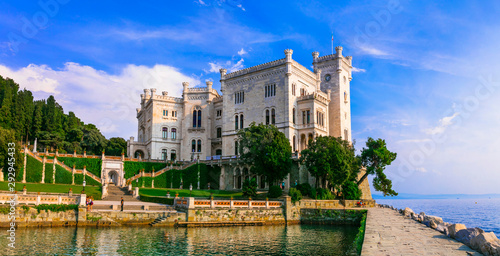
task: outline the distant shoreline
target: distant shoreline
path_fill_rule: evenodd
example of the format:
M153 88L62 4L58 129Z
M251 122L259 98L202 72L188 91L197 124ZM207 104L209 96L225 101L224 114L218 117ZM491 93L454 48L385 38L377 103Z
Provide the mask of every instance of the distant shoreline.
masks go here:
M400 193L398 196L394 197L384 197L383 195L373 194L372 195L373 199L377 200L380 199L388 200L395 199L496 199L500 198L500 194L438 194L432 195L412 194Z

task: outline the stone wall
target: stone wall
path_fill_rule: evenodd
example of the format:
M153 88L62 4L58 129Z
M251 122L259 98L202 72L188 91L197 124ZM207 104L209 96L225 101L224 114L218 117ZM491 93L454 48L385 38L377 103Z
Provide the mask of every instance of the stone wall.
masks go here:
M80 208L77 210L70 210L62 212L54 212L43 210L39 212L36 208L31 208L26 209L22 207L16 207L15 223L17 227L36 226L45 226L49 227L60 226L68 226L77 225L79 221L85 221L86 209L84 208ZM10 226L11 219L8 218L12 215L6 214L0 214L0 227L6 227Z
M106 212L89 212L87 215L87 225L108 225L112 226L127 225L147 225L159 218L164 218L163 225L172 226L177 222L186 220L186 213L180 212L129 212L111 211Z
M275 209L211 209L201 208L197 209L188 210L187 221L196 222L229 222L252 221L262 221L268 224L285 224L285 217L281 208Z

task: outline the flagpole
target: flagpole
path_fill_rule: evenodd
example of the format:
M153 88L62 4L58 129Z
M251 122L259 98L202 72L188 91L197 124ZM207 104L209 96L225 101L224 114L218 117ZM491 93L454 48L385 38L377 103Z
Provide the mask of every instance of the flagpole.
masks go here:
M333 31L332 34L332 39L331 44L332 52L332 56L334 53L334 49L333 42L334 40L333 35Z

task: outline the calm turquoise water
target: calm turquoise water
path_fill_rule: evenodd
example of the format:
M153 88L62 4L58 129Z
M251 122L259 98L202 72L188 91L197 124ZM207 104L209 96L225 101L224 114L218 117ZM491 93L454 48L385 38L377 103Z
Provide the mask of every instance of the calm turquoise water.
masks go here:
M280 226L189 228L163 228L141 227L105 228L37 228L21 229L17 231L16 249L12 250L8 249L4 232L0 232L0 254L5 255L344 255L351 250L357 231L357 227L302 225Z
M417 213L424 212L428 215L433 215L442 217L445 222L454 223L460 223L464 224L468 227L478 227L488 232L494 232L500 238L500 198L495 198L493 199L409 199L378 199L376 203L391 205L399 209L403 209L407 206Z

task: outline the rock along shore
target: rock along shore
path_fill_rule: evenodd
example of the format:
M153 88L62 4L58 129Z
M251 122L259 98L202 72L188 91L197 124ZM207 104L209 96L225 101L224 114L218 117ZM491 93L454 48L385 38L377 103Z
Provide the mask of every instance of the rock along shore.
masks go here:
M492 231L488 233L478 227L468 228L463 224L452 224L443 221L441 217L427 215L423 212L418 214L408 207L404 209L397 209L391 206L385 205L378 205L381 207L390 209L396 211L406 219L410 219L423 224L430 228L440 232L445 235L456 240L481 253L488 256L500 256L500 241Z

